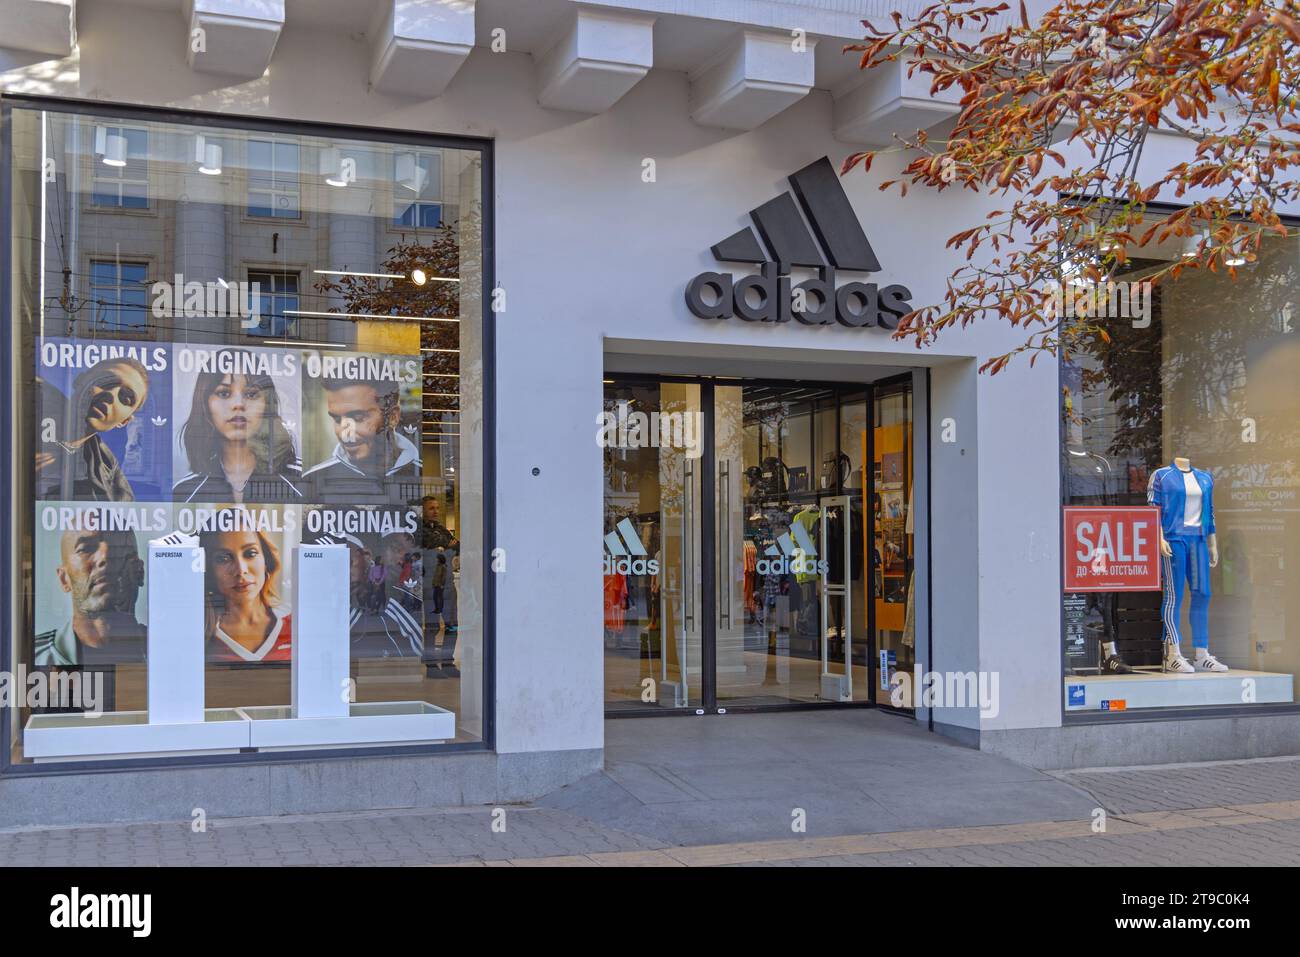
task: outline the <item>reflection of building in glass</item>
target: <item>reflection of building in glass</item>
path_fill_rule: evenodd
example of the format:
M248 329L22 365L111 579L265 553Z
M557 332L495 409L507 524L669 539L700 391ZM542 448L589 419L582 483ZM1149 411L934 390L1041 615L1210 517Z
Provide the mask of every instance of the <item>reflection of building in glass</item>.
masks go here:
M1293 373L1300 358L1300 332L1293 323L1298 295L1296 241L1268 239L1257 262L1241 269L1237 280L1195 269L1157 287L1154 321L1149 329L1135 329L1122 322L1106 324L1107 339L1097 336L1089 350L1062 364L1063 391L1071 401L1063 407L1063 502L1076 505L1143 504L1150 472L1179 456L1214 475L1219 563L1211 572L1210 639L1213 653L1233 669L1292 674L1300 669L1300 601L1287 583L1286 570L1300 560L1300 463L1300 431L1293 412L1300 404L1300 382ZM1159 595L1116 596L1100 608L1108 620L1095 626L1097 634L1118 635L1120 651L1135 665L1157 665L1162 628L1155 604Z
M98 518L149 539L168 532L196 535L207 553L202 606L207 707L218 709L284 709L291 700L290 664L314 639L293 601L299 544L346 545L351 549L349 679L362 706L423 707L453 718L456 739L476 742L484 733L482 414L480 155L478 151L169 122L19 109L11 113L20 194L14 208L20 322L14 329L33 402L22 435L35 449L35 472L19 469L19 494L44 508L20 508L19 523L54 523L29 541L27 631L37 627L46 665L54 645L89 648L117 622L147 618L148 572L128 599L96 601L95 537L62 530L92 505ZM145 713L146 655L88 654L117 683L112 710ZM43 754L40 724L15 737L12 759ZM334 523L307 535L303 518L328 512ZM316 745L355 745L342 733ZM69 618L67 588L78 591ZM30 656L30 636L17 651Z

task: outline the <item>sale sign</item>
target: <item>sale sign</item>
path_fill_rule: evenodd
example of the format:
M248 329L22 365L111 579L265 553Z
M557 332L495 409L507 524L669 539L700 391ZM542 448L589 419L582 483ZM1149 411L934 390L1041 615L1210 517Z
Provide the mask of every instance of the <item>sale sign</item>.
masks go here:
M1159 509L1153 506L1115 507L1064 507L1064 592L1157 591L1161 590L1159 539L1160 522Z

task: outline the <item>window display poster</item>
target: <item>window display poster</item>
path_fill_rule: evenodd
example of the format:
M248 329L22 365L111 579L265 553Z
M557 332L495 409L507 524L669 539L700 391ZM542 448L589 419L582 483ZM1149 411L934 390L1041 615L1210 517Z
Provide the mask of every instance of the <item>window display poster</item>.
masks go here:
M419 480L422 402L420 358L411 356L305 351L302 360L302 387L304 478L318 490L318 497L325 499L333 486L345 492L355 480ZM449 388L446 396L433 395L449 407L455 406L456 392Z
M882 474L881 479L885 484L894 485L900 485L904 479L905 454L901 452L886 452L881 455Z
M1161 590L1159 544L1160 517L1158 508L1153 506L1068 506L1064 508L1064 592L1157 591Z
M375 639L358 645L358 654L422 655L425 595L431 594L437 569L425 569L419 542L419 514L409 506L420 496L420 428L423 386L419 357L260 347L47 338L37 344L34 388L37 492L33 565L36 576L34 622L38 664L74 665L97 661L143 661L147 542L175 531L196 536L205 551L203 619L208 661L254 663L291 660L293 547L301 540L302 507L311 502L365 502L367 487L379 492L380 507L337 506L312 510L322 529L348 529L371 589L356 601L356 635ZM440 577L450 588L450 567Z
M1086 665L1088 657L1086 637L1087 594L1065 594L1063 599L1064 615L1064 631L1065 653L1068 668L1073 671Z
M352 658L423 658L426 614L426 595L436 607L453 589L452 562L454 554L441 549L421 549L420 516L415 508L372 506L343 507L313 506L303 511L303 542L311 544L345 544L349 549L350 638Z
M226 475L228 462L247 475L238 488L243 501L265 503L302 501L303 495L300 430L301 419L300 350L184 344L173 345L173 486L174 499L181 502L233 500L236 492Z
M64 667L114 663L136 663L145 661L147 616L146 567L148 540L166 534L171 525L171 505L163 503L36 502L35 507L35 543L33 591L35 644L33 664L38 667Z
M34 405L36 498L41 500L122 502L171 500L172 463L171 345L162 343L103 340L75 340L53 337L39 340L32 399Z
M289 663L292 656L292 596L293 550L300 540L300 507L285 505L184 504L175 506L174 520L177 531L196 536L204 552L204 618L205 654L209 663Z

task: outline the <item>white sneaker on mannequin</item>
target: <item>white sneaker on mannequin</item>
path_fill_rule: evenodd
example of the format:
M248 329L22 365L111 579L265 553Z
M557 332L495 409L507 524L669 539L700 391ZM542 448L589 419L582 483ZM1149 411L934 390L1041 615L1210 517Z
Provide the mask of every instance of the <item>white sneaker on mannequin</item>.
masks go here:
M1195 657L1195 670L1203 672L1214 672L1218 673L1227 672L1231 670L1207 652L1202 653L1199 649Z
M1173 643L1167 643L1164 658L1163 669L1165 673L1188 674L1195 673L1195 668L1181 653Z

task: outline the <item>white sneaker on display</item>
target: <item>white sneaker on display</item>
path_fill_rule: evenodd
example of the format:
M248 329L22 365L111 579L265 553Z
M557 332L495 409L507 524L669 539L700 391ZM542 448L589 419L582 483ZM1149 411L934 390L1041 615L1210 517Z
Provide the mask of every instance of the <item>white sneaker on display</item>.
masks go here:
M1206 672L1225 672L1230 671L1228 667L1220 662L1213 655L1207 655L1196 658L1195 663L1196 670Z
M1171 654L1167 652L1164 658L1164 669L1165 673L1192 674L1196 670L1188 660L1180 653L1175 653Z

